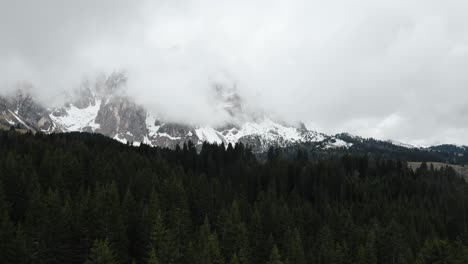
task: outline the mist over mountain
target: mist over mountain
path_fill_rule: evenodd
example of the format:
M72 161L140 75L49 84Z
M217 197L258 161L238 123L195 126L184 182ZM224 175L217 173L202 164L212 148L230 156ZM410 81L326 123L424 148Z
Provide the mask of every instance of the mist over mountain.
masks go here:
M468 263L468 0L273 0L0 0L0 263L93 264L351 264Z
M139 103L135 98L127 94L127 75L123 72L115 72L109 75L101 74L93 81L85 80L80 87L64 93L65 102L60 106L45 105L35 99L28 89L19 89L15 92L0 98L2 108L0 114L0 124L4 129L10 126L20 129L36 132L50 133L65 132L89 132L102 134L124 143L143 144L154 146L174 148L190 141L199 149L204 142L228 145L242 143L252 148L255 153L266 152L269 147L286 147L303 143L320 142L325 148L348 147L352 145L336 138L307 129L304 124L296 124L277 119L273 116L261 111L255 111L244 106L244 101L238 93L236 86L226 87L219 83L213 84L210 96L206 98L214 113L224 117L222 122L202 123L180 121Z
M54 0L40 1L20 0L16 1L0 1L0 33L3 37L0 46L0 93L15 91L18 83L29 85L39 102L66 102L62 91L78 87L84 78L94 82L99 72L110 73L123 70L127 73L127 94L140 104L177 122L215 124L226 123L230 117L222 111L217 111L211 97L213 85L220 82L224 87L236 87L245 107L263 111L289 122L304 122L316 130L331 134L343 132L382 139L393 139L414 144L467 143L465 136L468 132L466 103L467 98L468 24L464 10L468 9L465 1L385 1L379 4L372 0L347 1L341 0L328 2L297 0L215 2L206 0L194 1L102 1L98 2L87 0L71 3Z

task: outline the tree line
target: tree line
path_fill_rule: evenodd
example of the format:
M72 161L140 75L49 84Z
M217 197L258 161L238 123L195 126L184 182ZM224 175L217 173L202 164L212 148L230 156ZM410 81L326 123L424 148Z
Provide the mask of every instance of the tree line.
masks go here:
M405 161L358 154L316 160L299 150L293 158L283 159L280 149L270 149L265 160L258 160L249 148L241 144L233 146L202 144L200 151L190 142L174 149L154 148L143 144L138 147L122 144L100 135L84 133L55 134L49 135L0 131L0 263L127 263L274 264L299 263L337 264L354 263L362 264L391 263L468 263L468 237L467 220L468 185L449 168L437 170L424 165L415 172L407 168Z

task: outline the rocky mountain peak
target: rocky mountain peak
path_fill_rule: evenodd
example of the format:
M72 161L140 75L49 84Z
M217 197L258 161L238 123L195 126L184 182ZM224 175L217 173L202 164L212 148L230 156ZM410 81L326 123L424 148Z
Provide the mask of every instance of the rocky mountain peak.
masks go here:
M70 94L67 95L68 99L65 105L69 105L71 104L81 109L88 107L95 104L99 100L108 100L114 97L125 97L125 90L127 82L127 78L125 72L114 72L109 75L103 74L99 74L95 80L90 80L88 79L82 82L82 84L77 88L72 90Z
M242 101L237 89L236 85L231 86L227 86L219 84L215 84L214 87L215 97L217 101L226 112L232 117L238 117L242 112Z
M52 108L47 108L36 102L30 94L20 91L16 94L0 100L0 125L5 128L11 125L18 125L25 129L49 133L78 131L99 133L123 142L143 143L154 146L171 147L190 141L199 146L206 142L229 145L241 142L246 145L250 145L254 151L260 152L265 151L271 146L285 146L307 142L330 142L338 146L334 137L327 136L307 129L304 125L298 127L275 121L262 114L260 118L256 113L246 113L243 106L243 101L235 85L226 85L216 84L213 88L214 101L219 105L219 109L228 113L231 119L221 127L209 127L192 124L181 124L165 120L160 120L155 114L149 114L145 108L126 95L125 89L127 82L127 78L124 72L116 72L109 75L101 74L94 80L87 80L69 94L67 102L63 106ZM340 142L339 147L346 147L346 142Z
M30 130L36 130L36 128L41 130L48 131L53 127L53 123L49 117L47 109L40 103L35 100L31 92L32 86L27 84L23 84L14 91L0 98L0 126L2 127L10 125L14 125L20 127Z

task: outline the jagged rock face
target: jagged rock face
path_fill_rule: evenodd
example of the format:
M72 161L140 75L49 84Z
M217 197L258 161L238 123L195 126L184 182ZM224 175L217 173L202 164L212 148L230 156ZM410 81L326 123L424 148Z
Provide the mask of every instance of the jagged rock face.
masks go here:
M145 123L147 112L142 107L137 105L128 98L124 97L114 97L105 102L102 102L94 122L100 125L96 132L113 137L117 137L118 139L133 142L143 142L144 139L147 133L147 129Z
M45 131L49 131L52 127L52 121L48 115L48 111L42 106L33 100L33 99L30 95L20 93L16 98L16 102L14 102L14 106L16 110L16 114L21 117L24 122L32 127L36 127L38 130Z
M165 133L172 136L173 137L180 137L182 138L186 136L191 132L193 128L187 125L173 123L169 123L167 124L163 124L158 131L158 132L163 133Z
M243 109L242 108L242 100L237 91L235 86L233 87L227 88L221 85L215 85L214 88L216 99L220 103L222 108L233 118L238 117L242 114Z
M95 102L95 96L92 91L89 85L90 85L89 82L85 82L82 88L74 91L75 93L72 97L73 103L76 107L81 109L89 107L89 106Z
M3 125L11 125L35 131L41 130L42 131L50 131L53 126L53 122L49 117L47 109L38 103L34 101L31 95L19 89L16 93L7 97L0 97L0 114Z
M256 153L266 152L271 146L286 147L307 143L307 147L323 150L337 148L348 148L353 146L357 149L362 148L366 149L370 143L362 138L347 134L340 134L331 136L316 132L307 128L303 123L296 126L270 119L260 112L250 114L242 104L242 99L237 93L235 87L227 88L220 86L214 86L212 98L218 111L226 111L227 116L231 118L225 124L218 127L182 124L160 119L157 114L148 112L144 107L138 104L130 97L125 94L124 88L127 80L123 73L115 73L108 76L102 75L94 82L84 82L79 89L74 90L67 101L62 107L48 108L35 101L33 96L23 90L7 96L0 96L0 129L8 129L13 126L21 131L29 130L46 133L79 131L100 133L125 143L132 142L136 145L143 143L147 145L174 148L191 140L199 150L204 142L228 145L239 143L249 146ZM440 145L426 149L431 152L442 152L454 158L466 156L467 146ZM394 146L409 149L413 149L417 147L393 141L376 141L380 148L386 148Z
M191 140L196 146L201 146L205 142L229 145L240 142L251 147L254 152L264 152L271 146L278 146L283 147L305 142L323 142L323 146L333 146L345 147L349 146L346 142L309 130L303 124L297 127L272 121L266 117L254 116L244 112L242 105L242 99L238 94L235 87L225 88L221 86L214 86L214 100L219 106L219 111L225 111L231 118L228 124L217 128L194 125L181 124L159 119L156 114L148 112L145 108L133 101L131 97L125 95L126 76L122 73L114 73L108 76L100 75L95 82L86 81L82 83L81 87L73 91L68 100L62 107L48 109L35 101L28 93L19 93L12 97L0 99L0 123L4 128L13 125L21 125L26 129L45 132L65 132L78 131L99 133L123 142L143 143L149 145L173 148Z
M162 123L158 120L155 120L148 130L148 136L144 142L146 144L164 147L173 148L186 142L190 141L195 143L200 141L195 132L195 127L193 126L175 123ZM146 121L151 124L152 121Z
M1 97L0 98L0 114L4 114L8 111L7 100L5 98Z
M8 106L6 98L0 97L0 128L7 128L14 124L11 123L11 121L10 123L8 118L7 120L8 114Z

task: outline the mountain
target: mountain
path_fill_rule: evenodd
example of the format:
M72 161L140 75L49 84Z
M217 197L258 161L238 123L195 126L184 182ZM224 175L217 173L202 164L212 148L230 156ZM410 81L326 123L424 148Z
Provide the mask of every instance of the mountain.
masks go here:
M153 146L168 147L172 148L185 142L191 141L197 146L201 146L205 142L223 144L231 144L242 143L251 147L254 152L263 152L272 146L285 147L303 143L318 142L322 143L325 148L350 147L350 143L343 141L338 138L307 129L304 124L293 125L275 120L265 115L246 112L243 108L242 99L237 92L235 87L223 87L217 84L213 88L214 97L221 110L226 112L230 118L229 122L219 127L214 127L192 124L181 124L160 118L157 113L152 113L137 103L124 92L127 80L123 73L114 73L108 76L101 75L95 82L84 82L80 87L67 96L68 100L63 106L51 108L41 105L27 91L19 90L15 93L0 98L0 126L7 128L11 126L36 132L40 131L45 133L78 131L100 133L124 143L131 142L137 145L142 143Z
M16 127L34 131L53 132L54 123L49 116L49 111L33 99L30 94L22 90L18 90L14 93L6 97L0 97L0 127L6 128L4 127L16 126Z
M84 132L99 133L124 143L141 144L173 148L191 140L199 149L204 142L228 145L242 143L249 146L256 153L264 153L272 146L287 149L305 148L310 152L326 152L331 153L342 152L375 153L391 157L404 157L409 160L459 163L468 164L468 147L451 145L444 145L421 148L395 141L384 141L363 138L345 133L334 135L328 135L311 130L301 123L296 125L277 120L265 114L253 113L244 109L242 97L238 94L235 86L229 87L214 85L212 90L214 101L220 111L224 111L229 118L225 124L217 127L193 124L183 124L164 119L159 114L148 111L144 106L140 105L130 96L126 94L127 79L124 73L116 72L109 75L101 75L94 81L86 81L78 88L66 95L66 103L58 107L48 107L40 103L26 90L20 89L13 93L0 97L0 128L7 129L13 126L19 130L49 133L74 132Z

